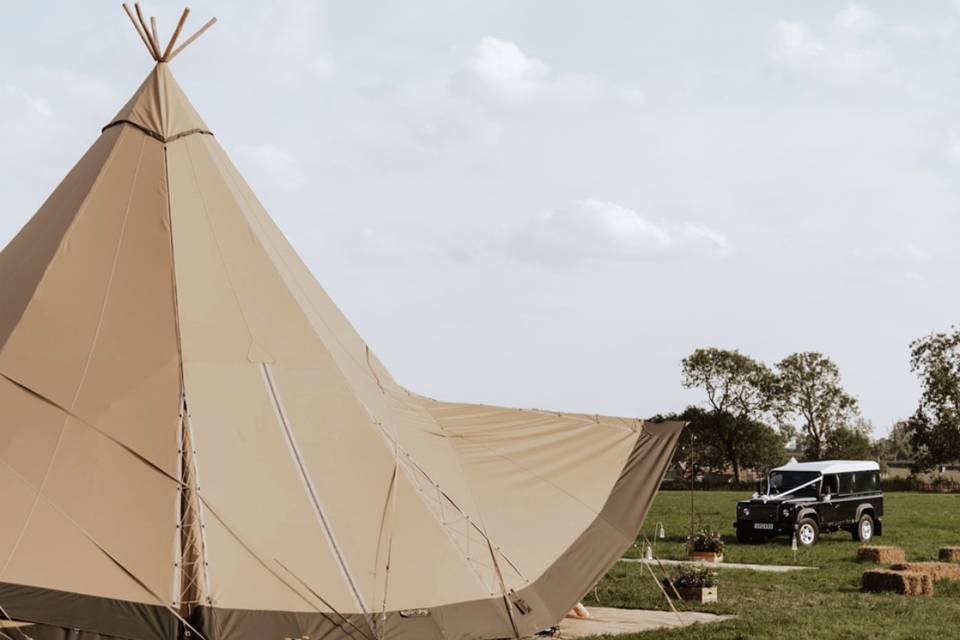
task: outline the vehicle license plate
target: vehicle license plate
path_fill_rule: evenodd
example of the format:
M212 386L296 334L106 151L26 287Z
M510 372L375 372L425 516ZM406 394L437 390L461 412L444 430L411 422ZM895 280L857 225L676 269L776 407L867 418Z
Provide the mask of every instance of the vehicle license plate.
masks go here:
M755 529L759 529L772 530L775 526L771 523L766 523L756 522L755 521L754 526Z

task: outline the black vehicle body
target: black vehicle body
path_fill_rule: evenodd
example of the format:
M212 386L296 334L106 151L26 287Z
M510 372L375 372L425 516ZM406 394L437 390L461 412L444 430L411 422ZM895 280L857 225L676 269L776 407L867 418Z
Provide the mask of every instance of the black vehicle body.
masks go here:
M805 547L814 544L820 533L841 530L849 530L856 540L867 540L882 533L883 497L879 481L879 470L874 462L827 461L818 463L796 463L772 470L769 475L766 494L757 493L751 499L738 502L735 526L739 542L761 542L776 535L798 536L798 542Z

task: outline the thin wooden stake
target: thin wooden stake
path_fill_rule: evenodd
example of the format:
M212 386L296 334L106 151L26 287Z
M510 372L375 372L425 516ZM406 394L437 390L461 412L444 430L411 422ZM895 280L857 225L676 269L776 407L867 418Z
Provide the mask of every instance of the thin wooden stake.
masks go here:
M676 615L679 622L683 623L684 621L678 610L677 610L661 582L656 576L651 566L645 562L641 562L648 570L664 596L674 614Z
M679 593L664 566L659 558L654 558L659 565L660 569L676 597L678 601L682 601L683 599ZM643 535L642 537L646 544L652 548L648 539ZM643 563L647 560L642 559Z
M159 62L161 57L160 52L160 42L158 24L156 17L151 17L150 21L152 33L152 39L156 47L157 53L157 59Z
M168 61L172 61L175 57L204 33L217 22L217 18L212 18L192 36L186 40L183 44L173 51L173 53L169 56Z
M136 2L134 6L140 24L150 44L151 51L154 59L159 61L159 55L158 46L153 41L145 19L144 19L139 2Z
M181 16L174 32L161 58L161 61L165 62L169 60L171 52L182 31L190 11L189 7L186 7Z
M143 31L134 14L127 3L123 3L122 7L127 14L141 39L152 57L154 56L154 53L150 43L146 35Z

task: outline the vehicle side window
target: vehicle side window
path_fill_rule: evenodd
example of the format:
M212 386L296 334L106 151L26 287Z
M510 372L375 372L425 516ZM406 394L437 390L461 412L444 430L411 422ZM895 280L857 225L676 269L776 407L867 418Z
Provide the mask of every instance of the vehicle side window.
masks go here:
M843 473L838 475L839 479L839 489L838 493L843 494L849 494L854 492L854 474L850 473Z
M861 491L867 492L870 491L875 491L879 489L879 473L875 471L862 474L864 479L863 486L858 489Z
M838 493L838 483L836 475L827 475L823 477L822 492L824 494L834 494Z

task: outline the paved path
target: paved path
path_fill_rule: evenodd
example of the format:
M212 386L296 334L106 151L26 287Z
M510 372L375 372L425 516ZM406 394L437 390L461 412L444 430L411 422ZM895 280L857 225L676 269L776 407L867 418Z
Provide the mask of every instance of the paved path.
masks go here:
M719 622L733 618L735 616L723 616L700 612L681 612L645 610L632 610L596 607L587 607L592 617L588 619L579 619L565 618L560 624L560 638L565 640L586 638L596 636L634 634L639 632L667 628L677 628L691 625Z
M770 572L781 573L802 570L809 570L816 569L816 567L804 566L780 565L766 565L722 562L714 563L700 561L656 560L651 560L636 558L621 558L620 562L642 562L655 565L659 563L665 565L676 565L689 564L726 569L742 569L763 572Z

